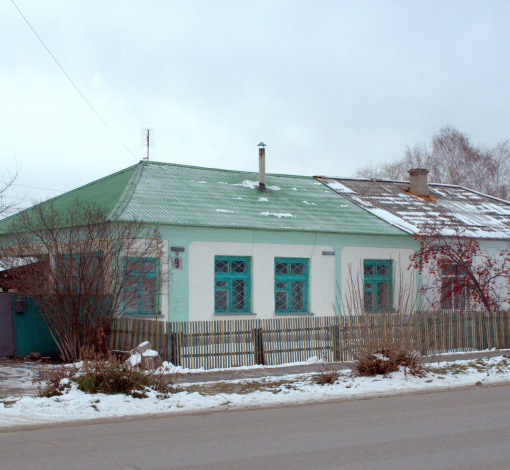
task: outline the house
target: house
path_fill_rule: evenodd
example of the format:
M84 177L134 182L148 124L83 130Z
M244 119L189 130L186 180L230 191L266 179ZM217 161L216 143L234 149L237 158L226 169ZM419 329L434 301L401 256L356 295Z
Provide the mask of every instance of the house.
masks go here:
M222 319L268 318L295 316L334 316L340 287L349 276L349 267L367 264L379 274L372 279L378 287L371 309L378 310L390 307L399 290L393 287L393 272L398 271L397 264L414 253L418 245L408 231L369 212L356 201L313 177L275 174L266 174L262 163L259 172L233 171L147 161L143 162L54 198L54 207L63 210L78 199L83 203L92 202L102 205L108 212L110 219L123 221L140 220L159 227L163 240L163 251L155 255L154 270L148 276L156 277L168 270L169 287L152 300L144 290L142 281L138 283L139 301L126 303L123 315L172 321L188 321ZM10 217L0 222L0 232L8 233ZM266 162L263 146L259 154L259 161Z
M509 247L510 237L510 202L480 193L473 190L455 185L428 183L426 169L410 169L410 181L373 180L362 178L348 178L321 176L315 178L359 207L411 235L420 234L422 227L426 224L439 227L453 241L453 235L457 233L463 237L475 239L479 243L480 249L489 256L495 255ZM433 274L441 277L439 292L434 295L442 298L430 298L432 302L436 301L444 309L463 309L467 307L465 292L458 295L447 295L455 278L459 275L457 267L452 265L442 272ZM425 273L420 282L424 285L430 285L430 280ZM506 286L500 285L499 289L504 290Z

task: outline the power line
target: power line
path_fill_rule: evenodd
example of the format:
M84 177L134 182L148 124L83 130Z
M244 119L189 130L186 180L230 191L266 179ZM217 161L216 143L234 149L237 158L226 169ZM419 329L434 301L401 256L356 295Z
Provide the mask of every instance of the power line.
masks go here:
M36 36L47 51L74 87L89 106L92 110L108 129L112 134L132 156L136 159L138 159L129 149L115 133L108 125L105 121L94 108L63 68L40 37L24 15L13 0L11 1L20 14Z
M12 186L17 186L29 188L36 189L46 190L58 192L64 192L66 191L60 190L47 188L37 187L26 185L19 184L15 183L11 183Z

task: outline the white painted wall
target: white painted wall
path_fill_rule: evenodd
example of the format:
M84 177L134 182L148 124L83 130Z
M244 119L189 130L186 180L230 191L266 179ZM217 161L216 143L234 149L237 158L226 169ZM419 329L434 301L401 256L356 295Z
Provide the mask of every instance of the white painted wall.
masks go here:
M331 246L264 244L216 242L209 242L193 241L189 247L189 320L192 321L235 318L275 318L274 295L274 259L278 257L290 257L309 258L309 306L310 312L317 316L327 316L334 315L335 281L335 256L323 255L322 251L334 251ZM214 314L214 264L215 256L246 256L251 257L251 311L257 316L218 316Z
M341 251L341 290L343 300L348 295L351 276L354 282L363 282L363 260L393 260L393 307L398 309L398 302L401 292L404 296L404 289L412 289L411 293L412 298L416 299L418 290L417 285L417 277L414 269L408 270L410 263L410 257L415 251L411 249L385 248L364 247L344 247ZM363 286L361 285L361 292L363 292Z

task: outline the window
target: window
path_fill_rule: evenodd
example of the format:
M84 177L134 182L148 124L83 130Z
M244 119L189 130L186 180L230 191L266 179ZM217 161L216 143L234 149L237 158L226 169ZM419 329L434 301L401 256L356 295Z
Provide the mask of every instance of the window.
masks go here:
M126 284L124 288L124 311L128 314L156 314L157 312L157 259L155 258L126 258L125 262Z
M216 256L215 259L215 312L220 313L237 313L250 312L250 292L251 288L250 267L250 257L238 257Z
M466 289L464 283L465 272L457 264L451 264L443 268L441 274L441 307L445 310L464 310L466 306Z
M102 277L104 275L103 254L99 252L91 253L73 253L61 255L58 259L61 260L56 263L56 274L62 289L70 288L76 290L93 294L101 290L103 286Z
M275 258L275 313L281 313L286 312L291 313L304 312L308 312L308 276L309 272L308 263L309 259L297 258Z
M366 311L390 311L392 308L392 260L364 260L364 306Z

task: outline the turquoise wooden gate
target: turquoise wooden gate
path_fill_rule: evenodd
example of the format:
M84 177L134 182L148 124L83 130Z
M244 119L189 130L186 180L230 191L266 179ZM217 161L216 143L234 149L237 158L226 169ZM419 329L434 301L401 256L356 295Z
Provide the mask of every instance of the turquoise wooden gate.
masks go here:
M35 303L32 299L15 296L14 303L15 356L18 357L28 356L31 352L39 352L44 356L51 356L55 357L60 355L58 347L50 332L49 328Z

